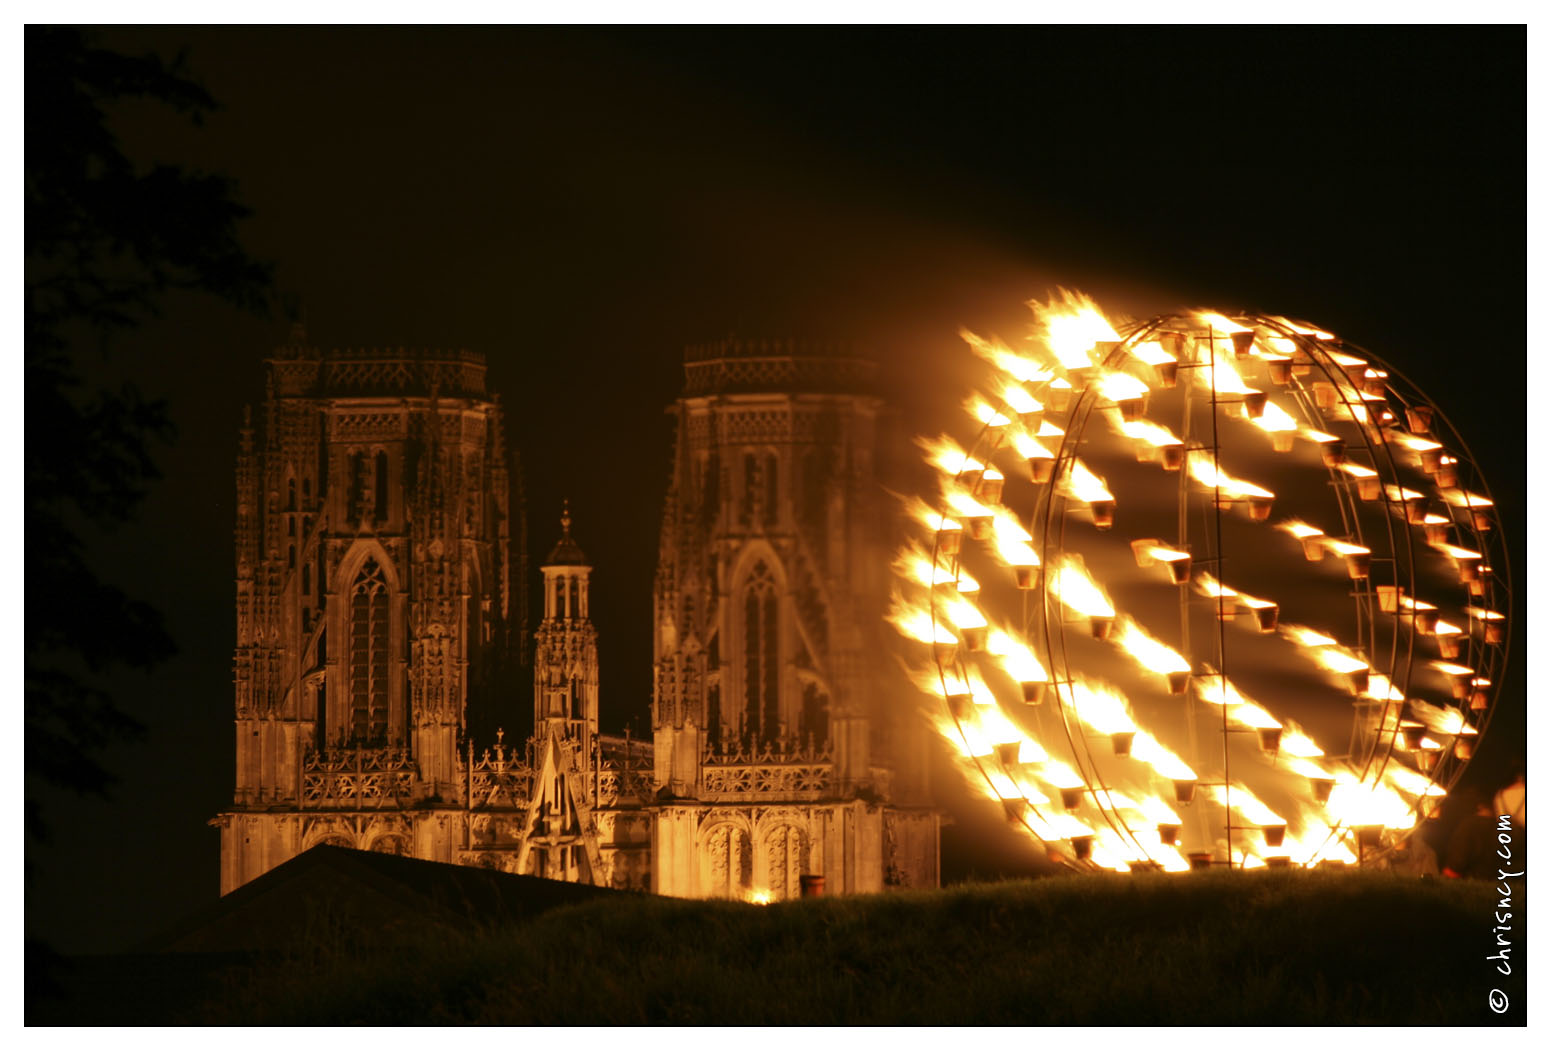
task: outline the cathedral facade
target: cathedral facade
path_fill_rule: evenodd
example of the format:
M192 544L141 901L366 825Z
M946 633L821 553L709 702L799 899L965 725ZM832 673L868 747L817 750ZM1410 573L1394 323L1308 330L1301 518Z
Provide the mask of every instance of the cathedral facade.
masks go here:
M880 402L870 393L871 362L843 351L792 344L721 343L687 352L654 594L653 739L644 742L599 732L598 641L589 617L591 568L563 512L558 541L542 563L543 606L532 655L532 735L517 741L491 722L521 692L514 596L527 584L511 559L513 521L501 404L486 390L484 361L466 352L319 351L299 331L268 361L268 392L258 420L244 420L237 473L236 783L232 806L220 815L222 894L321 842L667 895L775 900L808 892L847 893L938 883L938 817L927 801L922 771L892 729L915 702L887 693L881 629L888 553L873 462Z

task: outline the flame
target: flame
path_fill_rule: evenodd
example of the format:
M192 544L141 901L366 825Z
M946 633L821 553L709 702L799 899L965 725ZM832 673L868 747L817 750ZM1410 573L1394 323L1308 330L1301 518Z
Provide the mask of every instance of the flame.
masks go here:
M1377 700L1405 701L1404 693L1390 681L1387 675L1371 671L1367 688L1362 692L1362 696Z
M1298 520L1289 520L1278 524L1277 528L1287 532L1300 540L1324 535L1323 531Z
M1352 828L1377 825L1398 829L1410 829L1414 823L1412 808L1393 787L1382 783L1368 783L1343 779L1336 782L1325 810L1342 824Z
M762 889L756 889L748 892L747 901L752 904L759 905L768 905L772 903L773 899L771 894L768 890Z
M1320 764L1312 761L1312 757L1308 757L1290 753L1284 747L1282 754L1284 767L1294 773L1307 778L1334 781L1336 776ZM1290 735L1284 730L1283 741Z
M912 540L901 550L893 565L899 574L926 587L954 584L959 592L973 592L979 590L980 584L966 571L941 559L934 565L928 553Z
M928 609L905 602L900 596L894 595L886 618L902 635L927 644L957 644L957 636L948 628L934 619Z
M999 561L1010 567L1025 567L1038 566L1041 561L1031 545L1033 537L1021 524L1016 515L999 506L994 509L993 551Z
M1043 411L1043 405L1039 401L1032 397L1024 387L1016 383L1005 383L1001 390L1001 399L1016 413L1020 415L1029 415Z
M1343 647L1336 646L1318 648L1313 651L1316 661L1329 670L1341 673L1349 673L1369 668L1367 662Z
M1153 539L1132 541L1133 552L1137 555L1139 563L1146 565L1155 562L1173 562L1188 559L1192 556L1187 552L1165 546L1160 541Z
M1386 766L1384 776L1399 791L1415 798L1431 797L1436 798L1446 796L1446 791L1425 776L1398 763L1391 763Z
M963 518L991 518L993 514L991 508L983 504L973 496L969 490L956 482L944 479L942 486L942 495L956 517Z
M1467 561L1479 559L1483 557L1482 553L1450 544L1444 543L1430 545L1455 561Z
M1115 428L1126 437L1154 448L1182 445L1182 441L1167 428L1147 420L1140 419L1131 421L1122 420L1114 421Z
M1358 367L1366 368L1368 363L1364 360L1338 351L1331 350L1326 352L1333 362L1344 370L1354 369Z
M1505 619L1503 614L1494 610L1490 610L1473 606L1467 606L1465 611L1469 617L1485 622L1488 621L1499 621Z
M1217 342L1210 347L1204 342L1197 342L1197 362L1211 367L1192 369L1195 380L1203 389L1211 390L1215 387L1215 393L1244 396L1262 393L1245 383L1235 363L1230 345L1225 342Z
M1027 459L1051 459L1054 455L1051 451L1023 428L1015 428L1010 433L1011 443L1018 456Z
M1198 591L1205 596L1211 598L1223 597L1249 609L1263 609L1275 606L1275 602L1249 595L1222 584L1209 574L1202 572L1194 575L1194 584Z
M1221 469L1205 450L1192 450L1192 454L1187 458L1190 475L1206 489L1215 489L1225 497L1235 499L1256 498L1269 500L1274 498L1274 493L1244 480L1235 478Z
M1044 382L1053 375L1050 369L1039 362L1015 353L998 340L985 340L966 329L960 329L960 335L976 354L1019 382Z
M1189 672L1191 666L1178 652L1148 635L1135 620L1129 617L1122 617L1118 623L1115 640L1136 662L1149 671L1166 675L1170 673Z
M1110 370L1104 370L1100 375L1096 385L1103 396L1113 402L1140 399L1149 393L1150 389L1145 383L1127 373Z
M1196 311L1196 317L1211 328L1215 332L1227 336L1235 332L1251 331L1251 329L1230 320L1218 313L1207 311Z
M1284 432L1295 432L1299 431L1299 425L1295 419L1273 401L1268 399L1261 414L1251 419L1252 423L1267 433Z
M1377 471L1355 463L1344 462L1337 468L1358 481L1377 477Z
M1176 357L1165 350L1159 342L1152 341L1133 344L1127 348L1129 353L1143 363L1150 366L1154 366L1176 362Z
M1420 700L1413 699L1409 703L1412 714L1430 730L1443 736L1476 735L1478 731L1467 723L1463 711L1450 707L1439 707Z
M987 625L986 619L976 606L961 596L955 596L945 601L942 605L946 612L948 621L956 629L960 630L983 627Z
M1155 824L1182 824L1181 818L1178 813L1161 799L1155 796L1148 796L1141 800L1140 809L1144 816Z
M1280 626L1281 632L1301 648L1313 649L1338 645L1337 641L1331 637L1303 626L1292 624L1284 624Z
M934 509L924 501L916 497L909 497L904 501L906 514L925 525L928 531L935 533L947 530L961 530L961 524L944 512Z
M1325 754L1307 733L1296 723L1289 720L1283 724L1284 727L1279 746L1282 754L1306 760L1321 756Z
M1392 442L1414 452L1424 452L1443 448L1442 443L1412 435L1404 431L1394 430L1389 432L1388 439Z
M1258 339L1256 346L1252 348L1252 352L1255 356L1270 360L1287 360L1293 357L1299 350L1294 340L1281 336L1263 336Z
M1228 719L1253 729L1279 729L1283 724L1264 708L1239 691L1224 675L1211 671L1207 675L1197 676L1194 682L1198 697L1207 703L1227 707Z
M1091 504L1115 499L1107 488L1104 480L1092 472L1081 460L1074 457L1063 486L1063 491L1079 501Z
M1075 680L1070 683L1058 684L1057 691L1062 695L1084 723L1100 734L1135 732L1138 728L1130 713L1129 703L1122 695L1102 685L1090 684L1082 680Z
M1051 759L1039 765L1038 775L1041 780L1058 789L1069 788L1081 788L1086 787L1084 780L1069 766L1059 760Z
M1031 299L1027 304L1034 313L1037 337L1041 339L1065 369L1081 368L1094 364L1090 355L1096 344L1102 342L1119 342L1122 338L1105 318L1093 301L1083 294L1058 289L1058 298L1044 304Z
M964 406L971 416L988 428L1003 428L1011 422L1010 418L998 411L978 395L974 395L965 401Z
M1259 826L1287 826L1287 820L1274 811L1261 800L1242 782L1233 781L1229 790L1220 785L1209 785L1210 796L1215 801L1237 811L1249 823Z
M1320 542L1333 553L1340 556L1348 556L1372 553L1370 548L1327 537Z
M1055 565L1053 574L1047 570L1047 590L1074 612L1085 616L1114 617L1115 609L1105 594L1087 571L1081 555L1066 555Z
M1152 767L1161 776L1172 781L1193 781L1197 779L1196 773L1173 752L1158 741L1151 733L1144 729L1138 729L1133 740L1131 752L1132 757Z
M921 692L942 701L951 696L971 695L971 685L953 669L945 667L940 669L936 666L914 666L909 669L909 677Z
M915 444L925 451L927 461L951 478L961 474L983 471L985 465L974 459L948 435L940 435L936 440L922 436L915 438Z
M1284 317L1271 315L1272 320L1298 334L1310 336L1319 340L1326 341L1336 339L1333 334L1288 319Z
M1455 489L1444 489L1440 494L1443 500L1452 506L1468 509L1489 507L1493 506L1493 500L1467 491Z
M993 629L988 635L986 650L998 659L1004 671L1017 682L1048 682L1048 673L1031 648L1019 639L1000 629Z

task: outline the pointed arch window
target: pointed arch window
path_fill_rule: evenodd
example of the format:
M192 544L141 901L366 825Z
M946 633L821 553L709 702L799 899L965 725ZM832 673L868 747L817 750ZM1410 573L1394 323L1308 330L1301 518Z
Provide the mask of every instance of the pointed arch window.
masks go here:
M388 519L388 458L386 452L378 451L374 457L374 519L380 523Z
M758 462L753 452L745 452L743 458L743 475L740 508L740 523L745 526L752 525L754 518L754 512L758 490Z
M764 562L755 565L744 591L744 723L747 730L755 739L764 742L774 741L779 734L779 648L777 595L774 581Z
M721 490L722 492L720 459L717 452L711 451L707 456L701 502L702 522L708 525L716 521L720 512Z
M374 559L368 559L357 575L351 590L349 645L349 674L350 732L352 738L364 741L386 740L388 730L390 649L390 594L383 570Z
M780 495L779 474L779 459L775 452L767 452L764 457L763 476L764 493L763 498L763 522L768 527L775 527L779 522Z

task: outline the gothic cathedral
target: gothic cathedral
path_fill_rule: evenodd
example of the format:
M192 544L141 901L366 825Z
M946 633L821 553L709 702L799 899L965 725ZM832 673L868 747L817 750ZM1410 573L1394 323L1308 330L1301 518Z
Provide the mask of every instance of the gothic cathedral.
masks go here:
M679 896L775 900L817 890L841 894L938 883L938 816L926 797L918 750L906 744L912 698L892 694L881 629L888 553L873 459L880 402L869 392L873 363L840 349L727 341L688 352L655 586L653 740L641 742L599 731L598 639L589 618L591 568L563 512L558 541L542 564L543 616L534 637L532 735L522 742L494 729L514 713L520 646L513 588L527 586L511 563L511 508L501 403L486 390L484 360L470 352L317 350L298 329L268 363L268 392L258 421L243 421L237 475L236 785L232 806L211 822L220 828L222 894L320 843Z

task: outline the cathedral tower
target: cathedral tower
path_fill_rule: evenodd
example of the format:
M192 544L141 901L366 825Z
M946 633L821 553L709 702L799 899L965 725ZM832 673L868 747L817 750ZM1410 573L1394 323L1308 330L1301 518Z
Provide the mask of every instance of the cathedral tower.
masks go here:
M441 809L461 795L461 749L470 699L490 692L508 647L509 561L508 476L500 406L486 391L484 359L464 351L319 351L299 328L268 363L267 395L257 423L248 418L241 433L237 481L236 785L232 808L221 816L223 894L320 841L452 861L455 834Z
M687 352L685 389L672 410L677 429L672 478L665 508L654 600L656 678L653 709L655 776L665 795L654 842L654 890L687 896L786 897L798 894L800 877L823 877L829 892L879 890L888 885L936 883L936 815L889 806L894 772L874 747L886 698L879 684L888 549L873 461L881 402L870 392L875 364L845 349L797 344L726 341Z
M598 823L591 810L596 800L591 772L598 759L593 750L598 738L598 665L596 632L589 618L589 578L592 568L571 534L571 518L568 502L561 516L562 536L541 567L544 590L544 616L536 635L537 648L534 664L534 784L518 867L519 872L575 882L602 882L603 861L598 842Z

